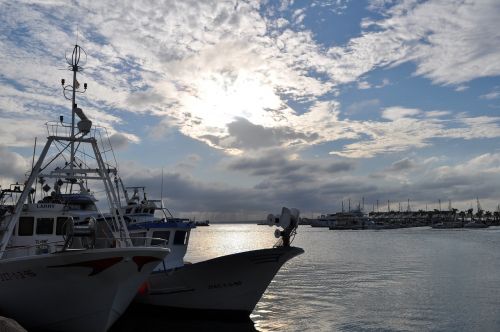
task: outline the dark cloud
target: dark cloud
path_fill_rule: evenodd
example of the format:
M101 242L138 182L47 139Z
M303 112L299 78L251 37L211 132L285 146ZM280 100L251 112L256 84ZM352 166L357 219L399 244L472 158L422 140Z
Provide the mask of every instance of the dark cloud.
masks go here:
M156 104L161 103L165 100L164 96L163 96L158 93L151 91L145 91L143 92L136 92L132 93L128 96L126 100L127 104L137 107L142 107Z
M409 170L415 168L417 165L415 161L407 157L407 158L402 159L395 162L391 164L391 166L387 169L388 171L397 172Z
M255 176L276 175L281 175L302 172L311 175L329 174L353 170L355 167L355 162L351 161L342 161L318 160L310 161L291 159L284 157L290 153L283 150L271 150L259 156L250 158L246 157L235 158L226 164L227 169L235 171L243 171Z
M233 122L229 123L227 126L229 135L220 140L220 144L227 148L235 148L243 150L250 149L256 150L256 149L280 146L287 142L300 142L306 142L315 140L319 136L316 133L308 135L294 131L294 129L287 127L280 127L268 128L260 125L256 125L244 118L238 118Z

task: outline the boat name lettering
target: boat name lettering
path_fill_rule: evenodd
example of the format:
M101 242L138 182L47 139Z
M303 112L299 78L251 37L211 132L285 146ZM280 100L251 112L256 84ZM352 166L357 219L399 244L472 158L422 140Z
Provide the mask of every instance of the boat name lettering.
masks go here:
M37 204L37 208L51 209L55 208L55 205L53 204Z
M242 285L242 282L238 280L238 281L229 282L217 283L210 284L208 285L208 289L213 289L224 288L240 286Z
M14 272L10 272L0 273L0 282L4 282L8 281L24 279L36 277L36 273L35 273L31 270L23 270L25 271Z

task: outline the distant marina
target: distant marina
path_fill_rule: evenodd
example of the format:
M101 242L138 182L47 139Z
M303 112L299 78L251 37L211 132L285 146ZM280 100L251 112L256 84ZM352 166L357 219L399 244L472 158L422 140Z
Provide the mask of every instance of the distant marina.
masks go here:
M463 211L453 208L450 201L446 210L440 208L441 204L439 200L439 209L427 210L420 209L416 211L411 211L409 199L406 211L401 211L401 203L398 211L392 210L388 201L387 211L379 211L377 202L377 210L374 206L371 212L365 212L363 207L360 203L355 209L350 209L350 201L347 211L344 211L344 206L342 202L342 212L322 214L314 218L302 218L301 225L309 225L313 227L323 227L332 230L394 229L399 228L418 227L429 226L436 229L465 228L486 228L490 226L500 226L500 208L493 212L483 210L478 199L476 199L476 209L471 208L467 210Z

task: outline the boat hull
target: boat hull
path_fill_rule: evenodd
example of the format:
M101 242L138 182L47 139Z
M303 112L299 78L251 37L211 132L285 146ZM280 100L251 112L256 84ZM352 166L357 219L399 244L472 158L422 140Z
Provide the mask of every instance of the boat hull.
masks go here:
M303 253L303 249L295 247L279 247L267 249L255 250L224 256L193 264L187 264L182 267L168 271L154 273L148 278L147 289L143 289L135 298L136 303L180 309L189 309L238 313L248 316L253 310L270 283L283 264L292 258Z
M158 263L169 251L165 249L139 248L116 248L67 252L11 259L0 260L0 313L14 319L29 330L74 331L106 331L126 309L132 300L137 290Z

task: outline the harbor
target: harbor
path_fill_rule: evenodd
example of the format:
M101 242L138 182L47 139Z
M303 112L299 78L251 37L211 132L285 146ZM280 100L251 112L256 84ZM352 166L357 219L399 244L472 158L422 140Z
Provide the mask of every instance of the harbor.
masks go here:
M399 211L391 210L389 202L387 211L381 212L373 210L369 212L365 212L360 203L356 209L355 209L334 213L320 215L315 218L309 218L305 217L301 219L301 224L315 227L328 228L331 230L337 230L348 229L353 230L376 229L374 230L430 226L435 229L458 228L486 228L490 226L500 226L500 208L493 212L483 210L478 199L476 199L476 211L473 208L463 211L453 208L450 201L446 210L439 209L411 211L409 199L406 211L401 211L401 203Z
M0 332L162 332L166 331L269 332L341 332L500 331L500 1L385 0L335 1L256 0L150 1L0 1L0 312Z
M304 249L305 253L292 260L276 277L265 293L248 320L221 319L208 316L191 316L187 319L167 312L145 312L137 307L121 318L111 331L162 331L168 328L189 331L204 329L223 331L359 331L369 325L372 330L407 331L495 331L499 325L500 273L498 266L500 247L497 239L500 234L500 228L494 227L485 230L451 229L437 231L429 227L405 228L382 231L329 231L304 225L299 227L295 243ZM201 261L223 254L269 246L275 241L268 227L251 224L215 224L193 233L186 259L194 262ZM227 233L242 241L227 241Z

